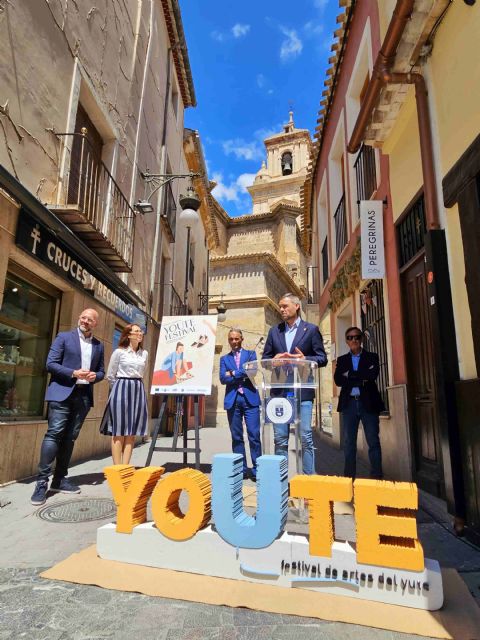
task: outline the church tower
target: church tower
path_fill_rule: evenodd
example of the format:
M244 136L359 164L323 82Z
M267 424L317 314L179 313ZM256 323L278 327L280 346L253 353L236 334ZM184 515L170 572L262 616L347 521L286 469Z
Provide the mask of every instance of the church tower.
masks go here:
M260 338L265 338L270 328L281 321L277 302L284 293L291 292L305 301L309 258L305 253L300 240L300 218L302 214L300 203L300 189L304 184L312 148L309 130L295 128L291 110L282 131L265 139L266 158L256 176L254 183L248 190L252 198L252 213L232 218L212 196L216 222L217 245L211 251L209 263L209 310L213 313L221 300L227 308L227 322L218 324L212 396L206 400L206 425L211 426L227 426L228 422L223 406L224 390L218 382L218 366L220 356L229 350L227 338L229 326L241 328L245 337L244 348L257 348L257 354L261 357Z
M288 200L300 207L300 189L304 183L312 146L309 130L305 129L297 129L294 124L293 113L290 109L288 123L283 126L283 131L264 139L267 157L267 161L263 163L257 174L253 185L247 188L253 200L253 214L268 213L279 200Z

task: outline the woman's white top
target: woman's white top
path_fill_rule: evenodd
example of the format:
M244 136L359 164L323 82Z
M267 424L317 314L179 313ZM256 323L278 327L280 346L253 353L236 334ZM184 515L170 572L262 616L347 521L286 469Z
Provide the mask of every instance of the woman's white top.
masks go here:
M148 358L148 352L140 347L136 352L129 346L126 348L119 348L114 351L110 360L107 373L107 378L111 387L117 378L143 378Z

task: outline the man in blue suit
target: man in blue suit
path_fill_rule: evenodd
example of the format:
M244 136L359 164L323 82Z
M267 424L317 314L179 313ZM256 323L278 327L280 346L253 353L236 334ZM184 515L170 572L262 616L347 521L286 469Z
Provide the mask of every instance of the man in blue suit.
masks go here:
M71 331L59 333L50 348L46 365L51 377L45 398L49 402L48 415L48 426L41 448L38 477L35 489L31 499L31 504L38 505L45 503L53 461L57 460L50 491L71 494L80 493L80 489L67 480L68 469L75 442L88 412L93 405L93 384L104 379L104 345L92 335L98 320L98 313L93 309L85 309L79 316L78 327Z
M261 455L260 424L260 398L258 392L246 374L244 367L245 363L256 360L256 352L248 350L242 348L243 336L241 329L232 328L227 335L231 351L220 359L220 382L226 385L224 404L226 410L232 437L232 451L243 455L243 475L245 479L250 478L255 482L257 469L256 462ZM248 469L243 434L243 420L245 420L253 469Z
M263 359L287 359L296 361L305 360L316 362L320 368L327 365L327 358L323 344L323 340L318 327L301 319L300 314L301 307L299 298L293 294L287 293L279 300L279 307L283 322L276 326L271 328L267 337L263 354ZM311 389L305 389L301 391L300 413L301 411L300 432L302 447L302 455L303 473L308 476L315 473L314 462L313 439L311 425L315 391ZM288 458L289 424L274 424L275 454ZM283 390L282 395L289 393Z

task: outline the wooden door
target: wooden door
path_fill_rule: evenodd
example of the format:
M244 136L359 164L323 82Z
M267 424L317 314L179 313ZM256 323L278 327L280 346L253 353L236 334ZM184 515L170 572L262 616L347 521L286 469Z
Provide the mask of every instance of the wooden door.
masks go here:
M438 408L436 392L435 367L433 355L433 346L432 331L428 301L424 253L423 250L417 260L402 272L402 293L405 318L404 324L405 330L407 367L408 375L409 415L411 424L412 442L414 447L415 479L419 486L429 492L439 496L444 494L438 418Z

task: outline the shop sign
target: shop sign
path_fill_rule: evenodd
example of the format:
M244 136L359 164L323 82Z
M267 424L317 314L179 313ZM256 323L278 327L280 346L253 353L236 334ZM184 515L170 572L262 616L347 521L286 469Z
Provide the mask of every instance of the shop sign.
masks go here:
M383 231L383 202L380 200L366 200L360 202L361 238L361 247L362 279L381 279L385 277L384 238Z
M146 331L147 325L145 314L138 308L125 302L105 285L90 273L88 266L73 253L46 227L40 223L22 208L19 216L16 235L16 245L20 247L63 277L84 290L127 322L138 324L142 330Z

